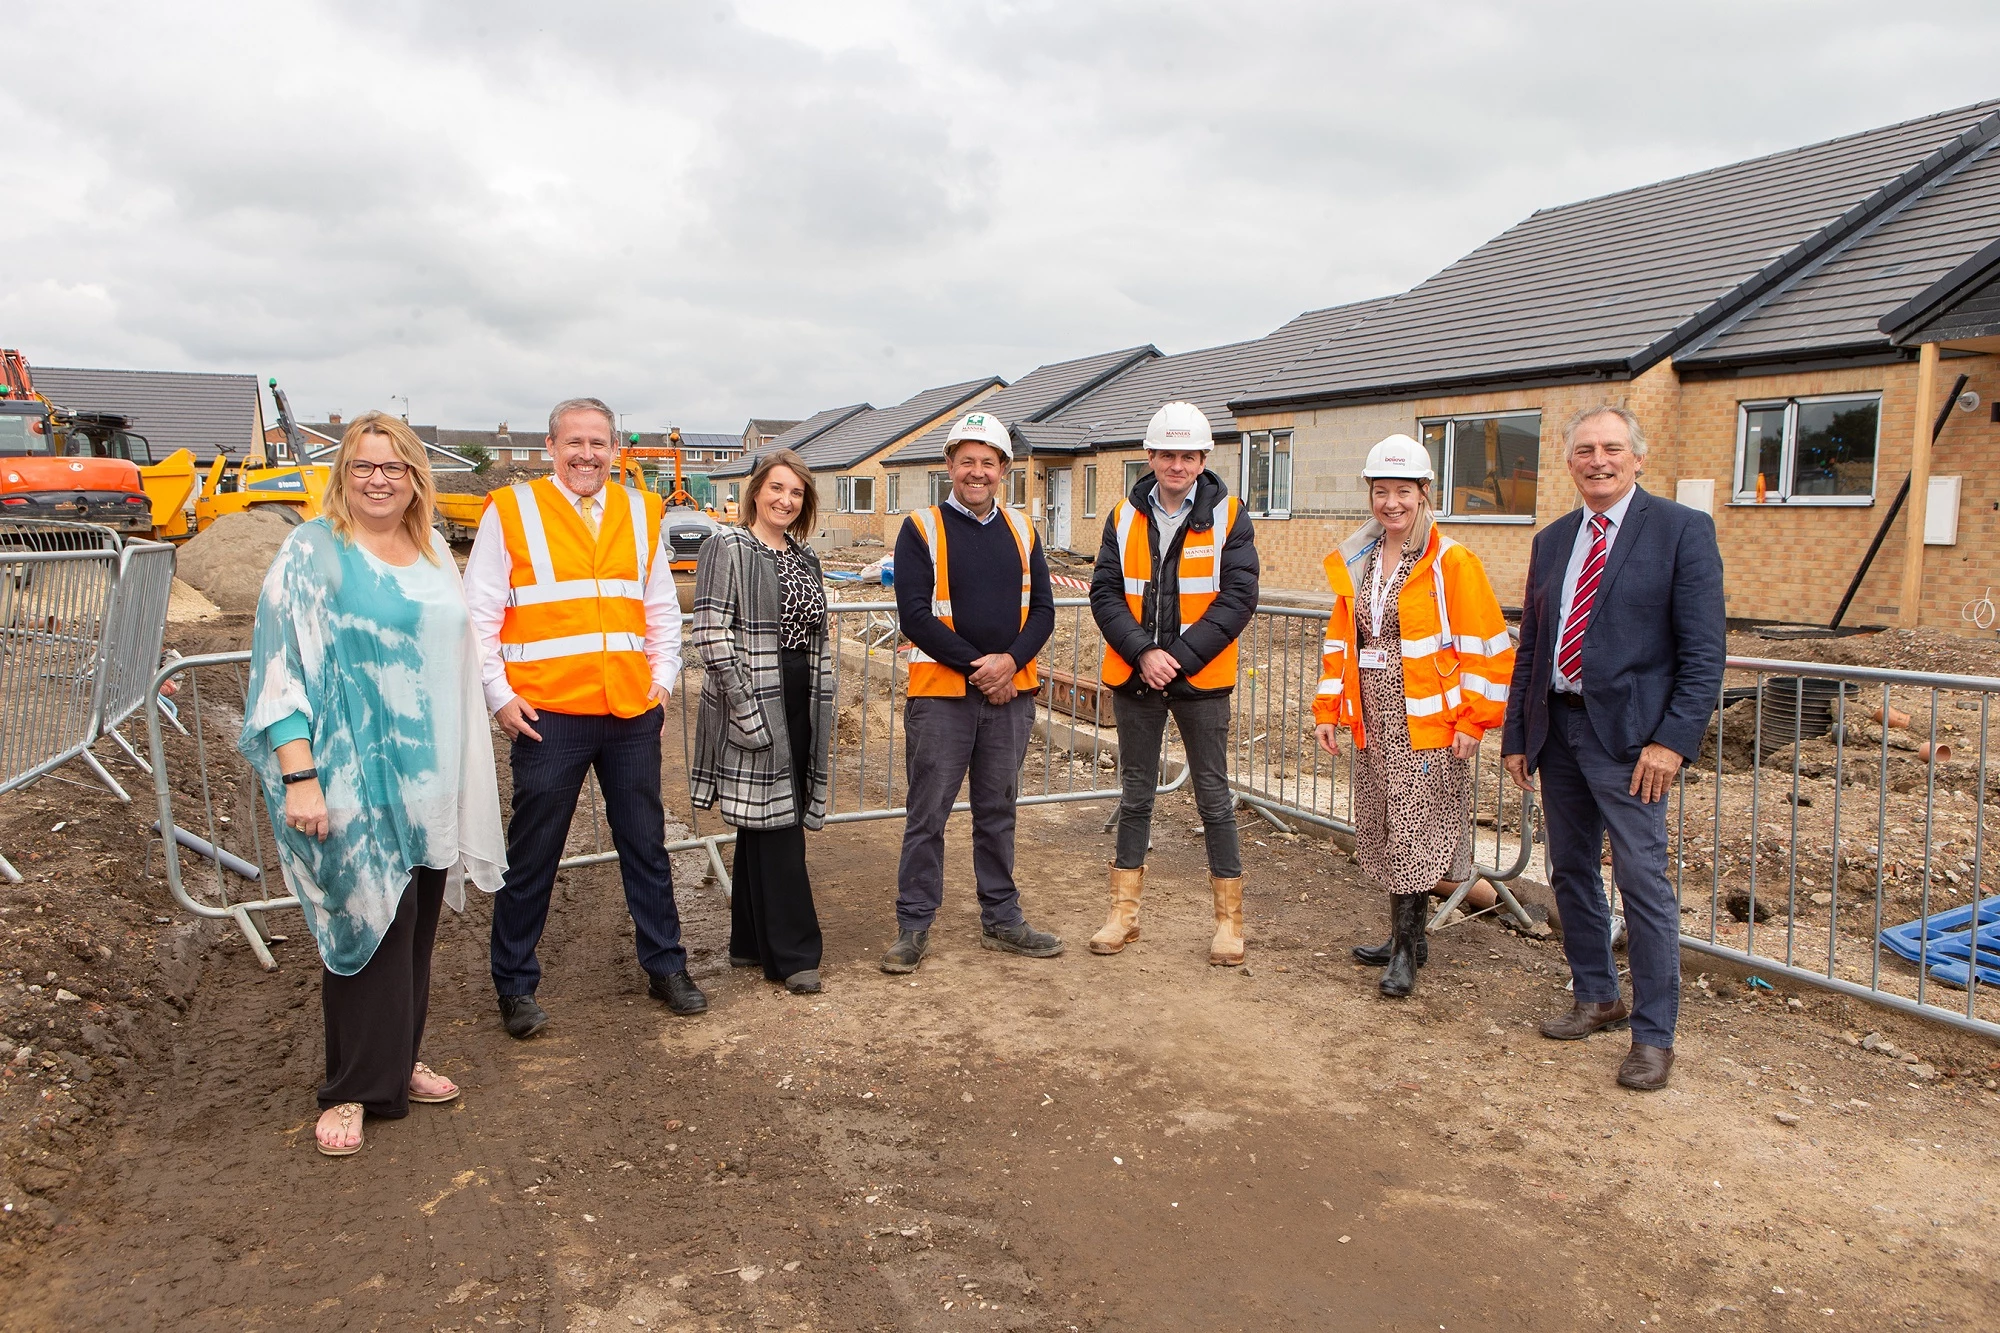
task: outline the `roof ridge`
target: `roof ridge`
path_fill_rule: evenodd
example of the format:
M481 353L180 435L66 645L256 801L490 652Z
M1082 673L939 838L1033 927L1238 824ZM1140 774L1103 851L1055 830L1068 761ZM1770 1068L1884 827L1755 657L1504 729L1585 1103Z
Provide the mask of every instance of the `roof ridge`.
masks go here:
M1973 156L2000 134L2000 101L1992 102L1993 110L1760 269L1626 360L1628 373L1636 376L1763 295L1776 291L1799 276L1807 266L1851 236L1857 236L1927 184L1946 175L1949 169Z
M1933 197L1943 187L1956 180L2000 145L1999 132L1941 166L1938 170L1867 219L1868 225L1855 227L1831 243L1777 283L1759 293L1698 334L1685 345L1674 350L1676 358L1710 348L1748 322L1768 311L1772 304L1798 290L1800 286L1875 237L1882 228Z
M1926 121L1943 120L1982 108L1990 108L1980 123L2000 112L2000 98L1990 98L1892 123L1868 128L1794 147L1729 162L1638 185L1630 186L1534 210L1522 221L1627 195L1653 190L1706 176L1735 170L1823 149L1853 140L1884 134L1918 125Z

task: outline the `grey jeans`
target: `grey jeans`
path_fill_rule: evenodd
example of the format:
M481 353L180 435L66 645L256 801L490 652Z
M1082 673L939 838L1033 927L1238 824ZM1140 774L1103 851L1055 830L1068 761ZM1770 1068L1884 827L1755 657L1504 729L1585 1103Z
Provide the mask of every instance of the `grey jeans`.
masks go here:
M1217 878L1232 879L1242 874L1233 795L1228 785L1226 768L1231 696L1226 694L1178 700L1152 690L1140 698L1114 693L1114 713L1117 726L1122 786L1114 865L1128 870L1145 864L1159 770L1163 734L1169 712L1179 729L1191 771L1190 778L1203 824L1209 872Z
M898 874L897 918L900 930L929 929L943 898L943 834L962 782L970 775L973 868L983 927L996 930L1014 927L1024 921L1013 876L1018 779L1034 724L1034 696L1022 694L1006 705L992 706L975 690L962 697L914 697L908 700L906 715L907 820Z

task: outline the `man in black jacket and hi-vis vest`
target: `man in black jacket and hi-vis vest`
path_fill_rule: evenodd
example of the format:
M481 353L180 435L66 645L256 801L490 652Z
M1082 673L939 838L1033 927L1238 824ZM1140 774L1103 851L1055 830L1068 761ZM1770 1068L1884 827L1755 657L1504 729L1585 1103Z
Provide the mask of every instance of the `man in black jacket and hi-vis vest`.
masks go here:
M1113 903L1108 923L1089 942L1092 953L1115 954L1139 938L1138 915L1164 728L1170 712L1180 729L1204 831L1216 926L1208 961L1226 967L1243 962L1242 875L1234 806L1226 772L1231 693L1237 681L1237 640L1257 607L1259 566L1250 517L1219 476L1205 467L1213 436L1207 418L1193 403L1168 402L1153 417L1144 438L1151 468L1107 519L1090 589L1093 615L1106 644L1100 678L1113 688L1122 784L1115 857L1109 870Z

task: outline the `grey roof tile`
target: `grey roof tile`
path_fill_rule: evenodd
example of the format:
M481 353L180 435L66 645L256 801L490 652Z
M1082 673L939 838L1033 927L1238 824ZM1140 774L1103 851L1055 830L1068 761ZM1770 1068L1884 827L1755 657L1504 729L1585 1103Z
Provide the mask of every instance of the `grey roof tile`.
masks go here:
M1395 300L1358 328L1331 339L1236 399L1238 410L1512 379L1636 372L1706 330L1893 205L1947 162L1970 151L2000 129L1999 102L1987 102L1536 213Z
M1362 322L1397 299L1389 296L1302 313L1266 337L1157 358L1141 364L1053 416L1052 421L1089 426L1091 445L1102 447L1142 440L1147 424L1163 403L1173 400L1191 401L1205 413L1217 435L1233 435L1238 427L1228 405L1230 400L1317 346Z
M821 411L787 429L763 449L748 453L724 467L712 470L708 475L713 479L727 479L750 475L760 454L777 449L801 449L812 440L859 414L874 410L870 404L860 403Z
M1808 357L1890 347L1892 342L1879 326L1885 313L1939 280L2000 231L2000 142L1993 142L1875 224L1806 270L1802 275L1675 356L1677 364L1694 365Z
M263 426L259 381L255 375L71 368L35 366L32 372L37 390L58 406L73 410L117 413L130 418L133 430L147 438L156 461L179 448L188 448L202 464L213 459L219 447L241 459L261 437Z
M950 412L1004 381L990 376L982 379L928 389L895 406L859 414L808 442L799 452L804 462L815 470L836 470L852 467L941 415Z
M1011 427L1040 421L1136 365L1161 355L1151 344L1043 365L979 403L981 408ZM884 461L893 465L942 461L949 425L942 425L908 444Z

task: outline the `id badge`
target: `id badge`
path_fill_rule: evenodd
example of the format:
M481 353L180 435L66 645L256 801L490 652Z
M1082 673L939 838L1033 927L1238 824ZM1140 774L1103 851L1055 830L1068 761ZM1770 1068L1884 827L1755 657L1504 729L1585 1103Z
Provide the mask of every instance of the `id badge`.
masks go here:
M1388 650L1379 648L1361 648L1358 655L1360 669L1366 670L1386 670L1389 665Z

